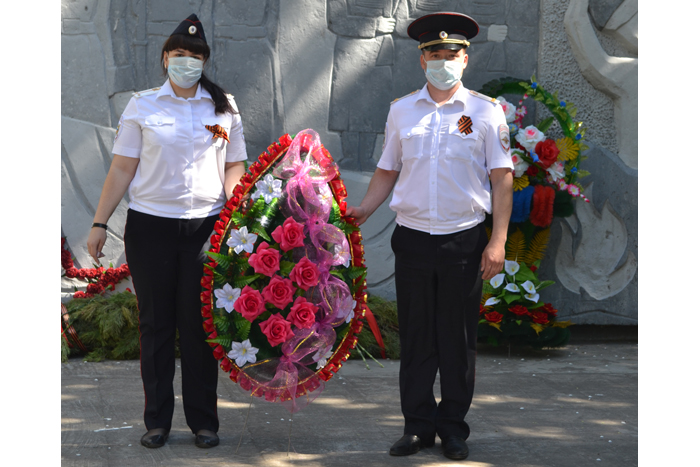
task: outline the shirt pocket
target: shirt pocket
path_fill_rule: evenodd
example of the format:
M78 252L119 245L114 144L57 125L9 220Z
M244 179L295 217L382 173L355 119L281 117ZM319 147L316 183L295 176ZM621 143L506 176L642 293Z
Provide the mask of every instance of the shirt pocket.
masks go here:
M479 130L475 129L474 128L470 134L465 134L459 130L459 125L449 125L448 132L448 144L446 154L447 159L454 159L468 161L476 159L475 153L476 151L479 139Z
M430 132L428 127L424 126L415 126L400 129L400 140L402 151L402 162L423 157L425 144L429 138Z
M144 134L145 138L153 144L160 145L165 145L174 143L176 138L176 120L174 116L153 115L145 116L145 121Z
M213 127L217 125L226 132L226 136L230 138L230 134L231 118L221 117L202 117L201 122L204 127L206 131L207 139L212 138L212 145L218 148L225 148L226 141L223 137L219 137L214 139L214 133L210 130L206 128L208 126Z

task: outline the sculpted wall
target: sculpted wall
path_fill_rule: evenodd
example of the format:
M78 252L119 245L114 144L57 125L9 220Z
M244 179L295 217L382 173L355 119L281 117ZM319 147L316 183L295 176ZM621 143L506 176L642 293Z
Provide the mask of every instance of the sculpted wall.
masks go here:
M584 63L594 36L599 39L606 56L618 56L616 47L629 51L631 37L628 0L623 13L614 14L622 2L594 0L573 13L572 27L563 23L568 0L403 0L202 0L62 0L62 176L62 230L80 268L92 265L84 245L110 160L117 120L133 92L161 85L165 80L159 64L162 43L182 19L195 12L203 22L213 54L204 72L235 96L241 112L250 161L255 159L269 144L283 134L313 128L341 166L351 204L360 202L381 152L385 121L391 101L423 86L425 79L419 64L417 44L406 36L406 27L417 17L437 11L461 11L475 18L481 26L480 34L471 42L469 66L463 79L465 86L476 90L492 79L508 76L528 78L536 71L541 82L580 107L591 149L589 170L596 187L587 192L594 202L554 229L562 233L550 243L547 275L559 283L551 289L564 318L570 310L575 322L609 322L616 313L636 322L636 301L624 304L636 295L636 147L626 140L615 126L632 120L626 112L632 101L636 113L636 94L615 98L620 72L609 74L605 64L597 79L590 77L605 55L591 66ZM395 219L386 202L363 228L371 292L393 299L393 256L388 243ZM126 207L125 199L112 217L103 264L124 262L122 236ZM608 251L589 254L609 231L615 240ZM622 260L598 267L592 258L610 258L622 251ZM62 290L68 293L76 283L63 279ZM601 312L589 314L592 305Z

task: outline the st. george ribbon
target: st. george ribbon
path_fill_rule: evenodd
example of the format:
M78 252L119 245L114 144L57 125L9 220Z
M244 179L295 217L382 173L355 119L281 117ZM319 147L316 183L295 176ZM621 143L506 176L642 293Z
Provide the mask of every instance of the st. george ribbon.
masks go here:
M294 336L282 345L282 356L247 365L240 371L239 380L241 387L258 396L264 395L267 401L279 401L292 413L296 413L315 399L323 391L324 383L309 366L321 360L332 347L336 339L335 328L347 321L353 311L354 300L347 284L329 273L331 266L348 265L350 258L349 244L343 231L328 222L332 206L333 195L327 183L335 178L338 169L321 144L318 134L309 128L297 134L284 157L273 171L273 176L287 181L284 198L279 207L285 215L304 225L306 237L303 249L295 250L295 262L305 256L319 268L319 284L306 292L305 298L320 309L316 314L316 322L309 328L295 329Z

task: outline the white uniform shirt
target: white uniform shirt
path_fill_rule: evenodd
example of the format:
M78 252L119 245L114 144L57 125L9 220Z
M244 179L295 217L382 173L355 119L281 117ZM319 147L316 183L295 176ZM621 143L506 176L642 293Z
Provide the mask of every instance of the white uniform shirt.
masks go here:
M396 221L399 225L432 234L448 234L471 228L479 224L492 209L489 176L491 170L497 168L513 168L509 145L501 141L503 125L507 128L505 116L500 105L473 95L461 85L449 101L439 107L431 97L426 84L421 90L392 103L387 120L383 153L377 166L382 169L400 172L389 207L396 212ZM472 133L467 135L459 131L458 122L463 115L472 119Z
M226 162L245 161L247 157L240 115L223 114L217 115L211 95L199 85L195 96L187 99L176 96L168 80L159 90L150 90L134 94L121 117L113 148L113 154L140 159L135 176L129 186L130 208L140 212L162 217L187 219L207 217L218 213L226 202L224 191L224 167ZM227 132L230 143L221 138L213 139L213 133L204 126L218 124ZM229 96L233 108L237 110L233 97Z

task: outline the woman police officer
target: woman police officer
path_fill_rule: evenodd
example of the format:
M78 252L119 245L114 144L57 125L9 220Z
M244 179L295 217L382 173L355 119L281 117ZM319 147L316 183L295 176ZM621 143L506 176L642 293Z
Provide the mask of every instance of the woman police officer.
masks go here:
M141 354L141 371L145 395L144 421L148 431L141 439L142 445L152 448L163 447L170 431L174 406L173 380L175 371L174 341L177 328L181 357L183 405L187 424L195 435L195 445L204 448L218 445L217 388L218 368L204 333L200 311L200 285L209 237L221 209L245 170L246 151L241 121L233 98L201 73L210 53L201 23L194 14L181 22L162 47L161 64L169 77L162 87L134 94L121 117L113 149L114 157L104 185L87 243L89 253L97 261L106 240L106 223L128 188L130 201L124 235L125 251L138 301Z

